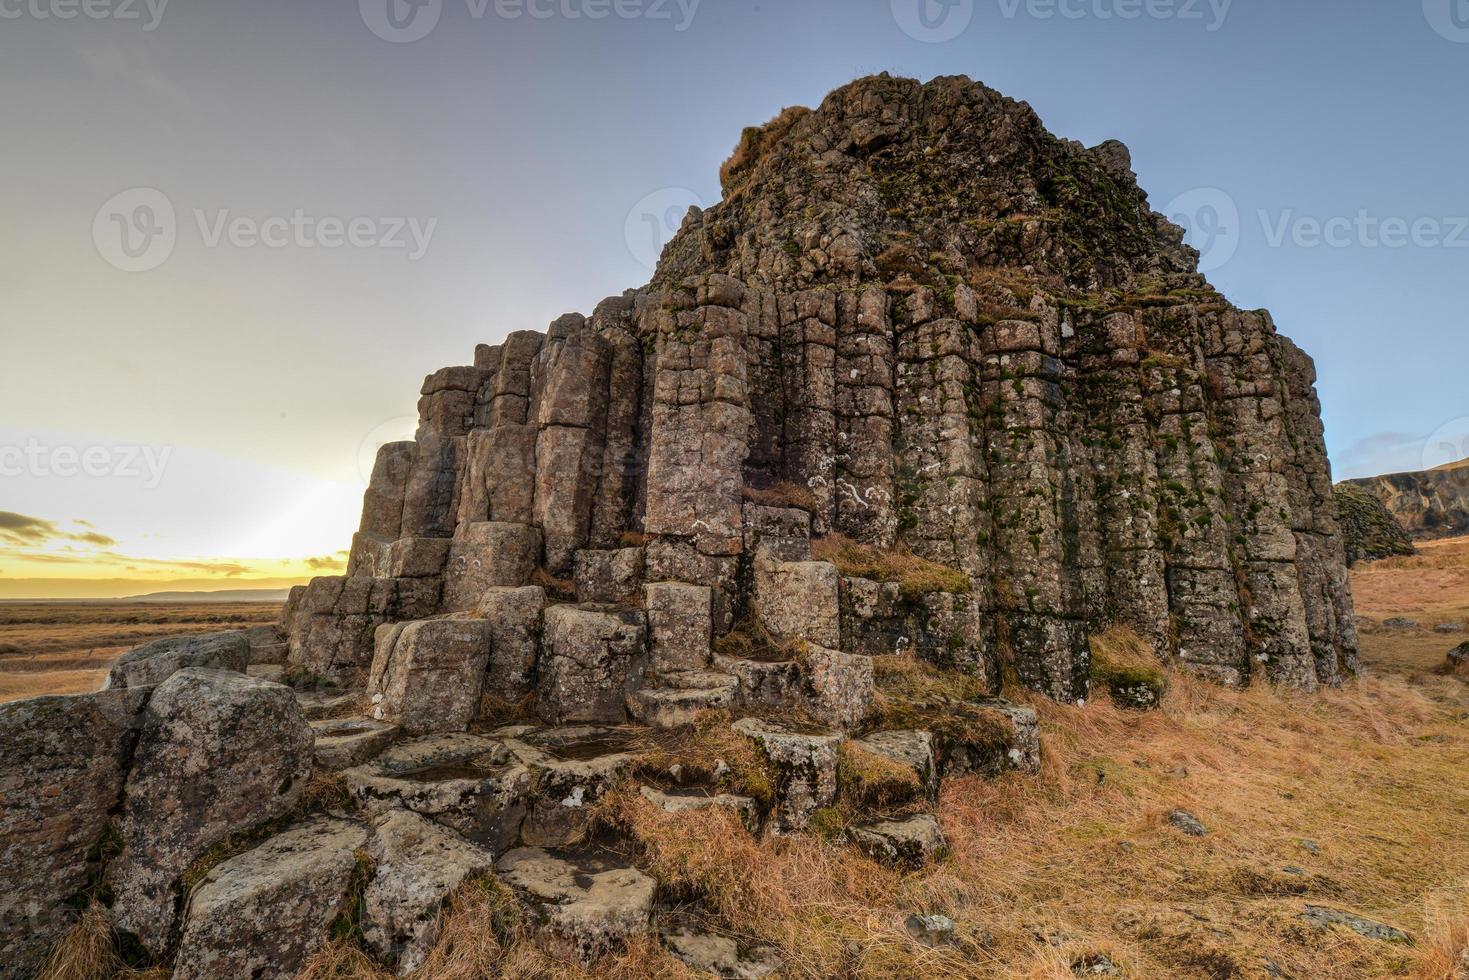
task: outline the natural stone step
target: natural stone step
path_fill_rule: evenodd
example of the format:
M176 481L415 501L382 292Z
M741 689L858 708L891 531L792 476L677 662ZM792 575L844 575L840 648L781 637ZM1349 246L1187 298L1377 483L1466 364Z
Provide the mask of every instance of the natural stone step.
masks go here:
M931 732L940 773L945 776L972 774L992 777L1011 770L1033 775L1040 770L1041 760L1038 717L1033 709L996 698L973 700L940 697L917 700L893 696L886 700L884 719Z
M423 817L406 810L396 810L377 820L368 850L374 873L364 892L362 912L363 939L372 951L394 965L401 976L419 968L438 935L438 910L449 894L462 883L493 868L493 854Z
M836 775L838 747L845 738L839 733L799 731L781 724L747 717L733 724L734 730L755 740L777 771L775 791L776 807L773 815L776 832L799 830L806 827L815 811L832 803L837 793Z
M366 700L364 692L358 691L342 691L333 689L318 691L296 691L296 697L306 718L313 721L355 715Z
M946 851L947 843L935 818L930 814L921 814L906 819L882 822L866 826L849 828L846 837L871 857L886 864L918 867L928 863Z
M698 687L672 686L645 688L631 693L627 698L629 714L643 723L656 728L673 728L694 724L702 713L712 710L729 707L735 703L737 683L733 677L727 677L727 682L711 687Z
M585 961L621 946L628 939L647 932L656 885L652 878L610 856L594 852L570 853L525 846L505 854L496 864L496 874L514 891L534 924L567 940Z
M934 737L930 732L919 730L892 730L871 733L853 742L856 747L902 765L912 768L923 790L931 797L936 795L940 779L940 774L934 750Z
M737 678L727 673L712 670L659 671L650 687L656 687L695 690L705 690L738 686Z
M498 851L516 843L530 800L532 785L530 771L513 759L505 744L471 734L428 736L394 745L369 763L345 770L342 774L355 800L373 818L399 807L409 809L451 829L470 840Z
M389 746L400 730L395 726L365 718L343 718L339 719L324 719L310 722L315 738L314 758L317 768L329 771L338 771L360 765L371 760Z
M723 793L713 794L700 790L662 790L649 786L640 787L642 797L668 813L679 813L716 808L728 809L738 814L743 824L752 832L758 830L760 817L758 805L749 797Z
M567 726L562 728L518 730L504 741L513 759L530 771L535 790L521 832L521 841L529 845L549 847L568 845L581 836L593 807L637 761L640 731L629 727Z

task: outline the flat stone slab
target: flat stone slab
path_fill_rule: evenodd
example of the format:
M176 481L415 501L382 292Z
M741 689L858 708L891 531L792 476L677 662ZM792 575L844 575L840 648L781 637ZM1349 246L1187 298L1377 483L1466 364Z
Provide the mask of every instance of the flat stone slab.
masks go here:
M372 762L343 771L349 789L360 806L374 819L396 808L408 809L442 824L475 843L500 851L517 841L532 791L529 769L515 762L502 742L467 734L427 736L391 746Z
M329 771L338 771L367 763L386 749L398 735L399 729L395 726L365 718L320 719L310 723L315 736L314 754L316 767Z
M656 885L652 878L605 855L593 853L573 854L528 847L510 851L497 862L496 871L501 880L511 887L536 925L569 941L583 958L588 960L622 945L627 939L647 932Z
M772 947L756 944L742 944L734 938L681 929L665 931L661 938L671 954L694 970L731 980L757 980L776 975L785 965Z
M1411 943L1412 939L1407 933L1394 927L1339 910L1327 907L1307 905L1301 915L1303 920L1322 929L1328 929L1334 925L1340 925L1366 938L1387 942L1404 943Z
M654 787L643 786L639 789L642 797L668 813L696 812L713 808L727 809L737 814L746 828L753 833L759 828L759 808L751 797L723 793L713 794L698 790L660 790Z

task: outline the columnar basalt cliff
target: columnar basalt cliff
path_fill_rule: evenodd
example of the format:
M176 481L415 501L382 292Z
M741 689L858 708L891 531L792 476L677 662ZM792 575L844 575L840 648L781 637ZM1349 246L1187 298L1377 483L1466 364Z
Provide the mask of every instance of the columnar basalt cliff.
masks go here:
M536 331L519 331L424 382L417 439L381 448L346 573L292 591L280 628L159 641L122 657L100 693L0 704L0 840L0 977L31 977L85 908L81 934L106 928L138 964L172 966L175 977L291 977L334 935L359 955L408 975L430 958L445 901L464 887L516 903L524 928L584 962L655 930L668 954L715 976L770 977L794 951L729 928L713 895L661 874L637 822L690 820L730 835L817 831L882 863L913 868L947 849L934 809L942 779L1040 770L1038 712L1003 697L1029 690L1067 702L1105 694L1129 709L1156 705L1166 663L1232 685L1263 678L1302 689L1338 683L1357 669L1354 620L1311 363L1262 313L1236 310L1204 281L1180 230L1149 209L1120 143L1089 149L1048 135L1031 109L960 77L920 83L883 77L862 80L746 133L723 172L724 201L687 217L650 284Z
M815 110L793 109L746 133L722 172L724 201L705 212L691 211L649 286L603 302L591 316L565 315L544 334L523 331L426 381L417 441L383 448L346 578L312 584L291 623L293 665L340 681L369 668L378 623L479 609L495 588L526 586L537 572L575 580L578 603L637 598L636 581L675 581L710 588L714 636L729 631L789 591L803 617L822 607L825 583L764 569L810 558L803 545L778 558L762 557L760 542L773 525L799 525L798 538L838 535L884 550L901 549L964 573L968 587L941 603L963 623L946 643L994 684L1009 670L1026 686L1067 701L1088 696L1088 635L1115 621L1142 631L1167 658L1225 683L1243 684L1256 674L1303 689L1338 682L1357 666L1352 610L1310 359L1276 331L1268 313L1236 310L1201 277L1180 230L1149 208L1120 143L1088 148L1049 135L1031 109L960 77L921 83L878 76L844 87ZM555 651L540 650L503 694L520 694L557 672ZM792 636L850 650L856 636L791 623ZM615 565L629 591L611 597L598 581ZM831 579L846 608L865 587ZM657 671L633 681L657 689Z

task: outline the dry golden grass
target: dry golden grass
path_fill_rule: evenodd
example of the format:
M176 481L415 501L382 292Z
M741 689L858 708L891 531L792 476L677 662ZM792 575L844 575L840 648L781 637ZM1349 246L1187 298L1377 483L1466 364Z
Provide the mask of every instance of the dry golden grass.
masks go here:
M54 947L38 975L36 980L110 980L121 966L114 952L110 924L104 909L94 902L82 912L77 922Z
M0 701L56 694L79 693L98 689L112 660L136 646L169 636L268 625L278 621L281 606L277 603L202 603L184 604L118 603L0 603Z
M1351 583L1358 614L1378 620L1396 616L1419 618L1426 625L1453 620L1469 622L1469 536L1431 541L1417 541L1419 554L1360 564L1352 569Z
M966 593L973 587L969 577L960 571L915 555L903 548L884 550L857 542L840 534L833 534L812 541L812 553L814 560L831 562L845 575L898 583L902 594L910 598L935 592Z
M797 508L810 512L817 510L817 502L814 494L809 488L792 482L782 481L768 488L758 488L747 485L742 490L743 500L764 506L783 508Z

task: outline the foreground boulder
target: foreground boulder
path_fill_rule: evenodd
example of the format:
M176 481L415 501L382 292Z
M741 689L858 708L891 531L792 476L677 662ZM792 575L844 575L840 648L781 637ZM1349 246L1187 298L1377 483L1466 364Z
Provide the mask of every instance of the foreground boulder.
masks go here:
M85 889L116 840L111 821L121 798L149 690L136 688L91 694L31 699L0 704L0 883L0 978L17 978L34 976L49 948L75 922L75 911L67 903Z
M153 692L125 789L119 828L125 848L108 872L115 893L114 924L134 936L156 956L166 949L173 926L182 873L207 850L228 837L284 814L299 798L311 768L314 735L293 694L287 687L237 674L188 667L174 674Z
M217 633L167 638L148 643L125 654L112 664L103 686L103 690L157 685L179 670L188 666L233 671L243 673L251 663L251 642L249 634L243 631L228 631Z
M341 819L316 819L274 837L254 849L219 864L195 888L189 900L173 980L234 980L245 976L255 980L287 980L295 975L311 952L326 941L328 927L348 901L348 886L368 835L364 827Z
M378 819L368 850L374 874L363 895L363 938L371 950L405 975L420 966L438 935L438 909L451 892L463 882L492 870L493 854L410 810L395 810Z

